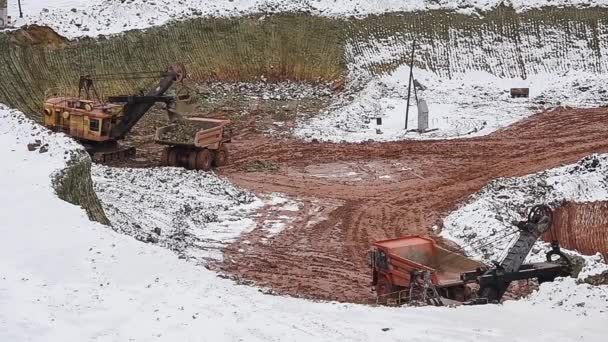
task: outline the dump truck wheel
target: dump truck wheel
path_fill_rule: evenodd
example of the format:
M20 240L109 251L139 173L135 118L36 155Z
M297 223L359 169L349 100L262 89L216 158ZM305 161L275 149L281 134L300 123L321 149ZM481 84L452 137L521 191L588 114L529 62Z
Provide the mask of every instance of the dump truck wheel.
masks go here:
M205 171L209 171L211 168L213 157L212 153L207 149L199 150L196 154L196 163L197 169Z
M168 156L168 161L167 165L170 166L177 166L177 150L173 148L167 148L169 149Z
M222 145L215 153L213 164L218 167L225 166L228 162L229 153L228 152L228 148L224 145Z
M169 166L169 156L171 151L170 147L166 147L162 150L160 162L162 166Z
M188 168L191 169L195 170L198 169L197 160L197 152L195 151L190 151L188 155Z

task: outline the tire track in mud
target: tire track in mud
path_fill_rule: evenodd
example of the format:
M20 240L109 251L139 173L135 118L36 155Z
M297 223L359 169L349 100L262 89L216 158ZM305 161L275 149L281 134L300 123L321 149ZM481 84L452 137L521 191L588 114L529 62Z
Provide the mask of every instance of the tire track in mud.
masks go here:
M244 140L235 139L233 162L221 172L238 185L260 193L279 192L308 203L306 209L319 204L323 209L318 214L300 211L297 223L265 242L255 236L260 227L225 249L225 262L214 267L237 278L250 280L261 286L272 288L273 292L314 299L367 303L373 300L365 254L371 242L379 239L392 238L408 234L435 235L440 228L442 218L494 178L521 176L575 161L590 153L608 152L608 109L575 109L562 108L535 115L508 128L485 137L456 140L347 144L308 143L294 140L274 141L268 138L248 135ZM240 169L243 164L257 160L270 160L281 167L277 172L246 173ZM346 167L358 174L356 178L319 176L310 171ZM383 179L378 175L389 175Z

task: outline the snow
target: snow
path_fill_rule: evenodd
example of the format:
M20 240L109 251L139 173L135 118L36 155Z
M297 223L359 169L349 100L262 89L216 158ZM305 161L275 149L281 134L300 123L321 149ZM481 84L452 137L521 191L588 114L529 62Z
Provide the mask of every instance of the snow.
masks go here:
M262 201L249 192L237 188L224 179L210 172L191 171L180 168L163 168L141 169L115 168L95 164L92 169L92 177L96 191L104 209L115 230L133 236L139 240L153 242L175 251L181 257L203 263L209 260L222 260L222 247L233 242L243 233L251 231L255 226L254 213L263 205ZM138 204L135 208L132 203Z
M523 300L534 305L538 303L550 303L551 307L557 309L576 313L579 315L589 315L595 313L604 314L608 314L608 286L593 286L585 284L578 285L575 279L571 278L557 278L554 282L541 284L539 291L533 292L529 297Z
M565 105L582 108L599 106L608 103L608 97L602 95L608 91L608 75L573 71L560 75L542 73L529 75L526 80L514 78L501 78L482 71L474 71L454 75L450 80L427 70L414 68L415 79L427 90L417 90L417 96L427 102L429 110L429 132L421 133L414 131L418 126L418 113L413 90L407 132L405 127L409 74L409 66L403 65L387 76L368 76L363 89L351 95L344 96L325 111L311 119L300 120L294 132L295 136L303 139L336 142L392 141L407 139L445 139L480 136L489 134L540 111L560 105ZM510 88L530 87L530 98L510 98ZM365 73L355 66L360 62L355 62L349 78L353 80ZM377 117L383 119L380 126L376 121Z
M297 218L294 214L302 209L302 204L292 199L287 198L284 194L277 193L273 193L264 196L263 198L268 212L261 223L262 228L265 232L265 237L261 240L266 242L273 237L292 226Z
M250 232L259 226L264 235L263 242L292 226L297 216L288 216L283 213L299 211L301 204L278 193L264 194L257 196L250 192L236 187L226 179L209 172L186 170L182 168L158 168L144 169L116 168L99 165L92 165L92 177L95 189L114 230L132 236L139 241L156 244L174 251L179 257L201 265L223 260L223 248L234 242L243 234ZM266 207L266 214L263 218L257 211Z
M588 72L579 64L570 66L560 73L560 59L555 55L553 43L542 42L542 46L531 43L536 40L530 36L530 42L515 47L503 36L490 32L484 33L483 38L489 41L502 41L499 45L462 48L469 40L460 30L453 30L447 43L417 43L416 63L422 67L413 69L414 78L423 87L417 87L418 99L424 99L429 109L429 131L418 133L418 110L412 88L407 131L405 125L410 67L403 63L403 57L411 54L411 38L397 34L371 41L352 41L347 45L346 56L348 69L346 90L327 108L312 118L304 117L297 122L293 135L301 139L334 142L395 141L406 139L419 140L465 138L487 135L541 111L559 106L586 108L608 105L608 74L604 71ZM509 55L506 51L521 50L530 62L518 74L509 69L514 67L514 57L499 58L489 56L488 47L500 55ZM442 49L451 50L458 59L445 59L446 66L435 72L431 71L428 55L436 54ZM585 49L587 39L574 39L568 42L572 47L563 58L567 60L577 60L587 53ZM530 88L530 98L510 98L510 88ZM375 66L400 65L387 73L373 72ZM563 36L562 30L546 29L541 34L548 36ZM477 59L483 59L485 64L478 65ZM378 117L383 120L380 126L377 122ZM492 72L480 70L489 68ZM439 44L440 49L433 45Z
M603 341L608 331L605 322L608 315L586 299L584 307L572 305L572 312L554 308L551 294L506 305L454 308L389 308L310 301L262 294L254 287L240 286L186 260L181 259L171 251L156 245L146 244L89 220L84 210L57 198L51 184L51 177L62 169L71 156L82 152L79 146L62 135L52 134L34 124L21 113L0 106L0 181L2 210L0 216L0 341L77 341L88 340L111 341L239 340L252 341L284 340L305 341L367 341L371 340L402 341L405 335L411 341L456 341L469 340L524 341L533 339L537 341ZM28 151L26 144L40 138L48 147L48 152ZM598 288L577 287L579 294L595 294ZM539 329L539 317L552 323L551 329ZM150 176L162 179L157 170L150 170ZM111 170L118 177L124 176Z
M530 208L537 204L558 205L566 201L583 203L581 202L608 201L608 154L596 154L586 157L574 164L544 171L523 177L495 179L468 200L465 204L447 216L443 222L442 236L456 242L465 249L466 253L475 259L487 262L494 260L500 261L506 249L517 238L517 234L506 236L517 229L510 222L524 220ZM608 270L608 266L599 254L594 256L583 256L576 252L570 250L569 253L581 256L585 261L585 267L578 277L582 279ZM550 249L548 243L538 241L526 261L545 261L545 253Z
M77 158L85 150L80 145L64 135L52 135L45 129L19 112L11 109L0 103L0 122L3 124L0 127L0 134L6 134L10 133L14 134L19 147L27 150L27 144L34 144L48 148L48 152L42 154L39 149L36 150L49 166L49 170L56 170L63 167L67 161ZM11 152L17 152L17 148L14 143L3 147Z
M71 38L83 36L93 36L114 34L134 29L144 29L165 24L172 21L200 17L241 16L258 13L274 13L296 11L305 11L313 14L333 17L340 16L361 16L391 12L442 9L450 10L469 15L484 15L480 12L491 10L504 2L504 0L379 0L375 1L359 0L294 0L290 1L272 0L182 0L178 1L168 0L129 0L125 1L109 0L21 0L24 18L19 18L17 0L8 0L9 15L13 17L15 25L38 24L50 26L61 34ZM508 2L518 11L524 11L545 6L568 7L604 7L608 4L606 0L513 0Z
M310 301L262 294L256 289L223 279L198 264L221 258L220 248L255 227L255 211L262 206L277 206L275 215L261 221L269 238L288 228L291 218L280 213L301 211L300 204L275 194L259 198L212 174L168 168L139 170L93 167L95 185L113 228L90 222L84 210L56 198L51 181L74 158L86 158L80 146L62 134L51 134L16 111L0 105L0 205L0 341L165 340L298 340L365 341L374 340L451 341L474 340L515 341L604 341L608 330L608 288L577 284L574 278L544 284L526 300L477 307L445 308L388 308ZM368 78L350 100L345 96L320 119L299 123L295 135L310 139L345 141L452 138L487 134L551 105L597 106L602 100L598 93L606 89L606 75L576 72L560 75L532 74L526 80L506 79L479 72L457 75L450 79L416 68L415 77L428 89L418 94L429 102L432 132L423 134L402 132L408 70L404 65L388 75ZM393 11L409 11L444 8L470 14L496 7L498 0L425 1L417 0L350 1L346 0L291 1L131 0L80 0L22 1L25 17L18 20L16 1L9 0L9 13L18 24L47 24L69 38L109 34L161 25L171 21L203 16L235 16L253 13L304 10L327 16L365 15ZM489 239L509 227L507 219L519 219L530 205L540 202L608 200L606 177L608 155L596 155L601 162L597 171L583 167L586 161L526 177L496 180L444 220L444 235L466 246L471 239ZM510 3L520 12L549 4L556 6L606 6L608 1L515 0ZM483 261L499 257L504 248L504 240L485 249L472 248L467 251ZM599 256L589 257L580 278L608 269ZM531 86L531 99L510 99L506 91L513 86ZM540 258L547 245L538 244L529 259ZM552 323L551 329L539 329L539 317ZM416 127L416 108L412 107L409 127ZM382 127L372 125L376 116L384 118ZM584 91L573 85L582 83L591 88ZM150 237L158 242L142 243ZM29 142L37 146L28 152Z

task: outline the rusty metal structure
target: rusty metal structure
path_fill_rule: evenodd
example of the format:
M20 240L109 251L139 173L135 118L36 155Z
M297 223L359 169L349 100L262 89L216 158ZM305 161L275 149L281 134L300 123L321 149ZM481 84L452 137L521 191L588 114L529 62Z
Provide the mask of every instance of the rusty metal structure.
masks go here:
M548 206L540 205L532 208L526 221L514 222L518 229L519 237L508 250L502 262L496 262L491 266L483 265L459 254L448 251L438 246L432 239L416 236L375 242L367 257L372 271L372 283L375 287L379 303L398 304L420 302L433 305L456 304L482 304L499 302L512 281L536 278L539 283L553 280L557 277L571 276L573 272L571 263L567 256L561 252L558 241L553 241L551 250L546 253L546 262L524 264L525 259L538 239L551 228L552 220L552 211ZM476 293L471 289L478 287Z
M88 76L80 76L78 95L71 96L61 91L53 96L47 97L43 106L43 118L45 126L55 132L62 132L72 137L82 143L96 162L105 162L122 159L135 154L135 148L119 146L118 141L123 139L139 121L155 104L160 102L165 104L170 118L176 101L175 97L165 95L175 82L181 82L186 76L184 65L176 64L169 67L166 72L143 76L138 73ZM94 84L97 78L107 79L109 77L129 78L160 77L158 85L148 91L133 95L109 96L106 100L100 97Z

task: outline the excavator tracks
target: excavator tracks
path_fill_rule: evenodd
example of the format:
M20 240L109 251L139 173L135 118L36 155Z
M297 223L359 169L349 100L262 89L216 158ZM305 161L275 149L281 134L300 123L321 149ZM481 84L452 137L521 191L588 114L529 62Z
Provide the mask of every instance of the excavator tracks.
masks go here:
M126 147L122 148L112 151L96 151L98 152L89 151L89 155L90 154L94 162L103 164L112 162L125 160L132 157L136 155L136 147Z

